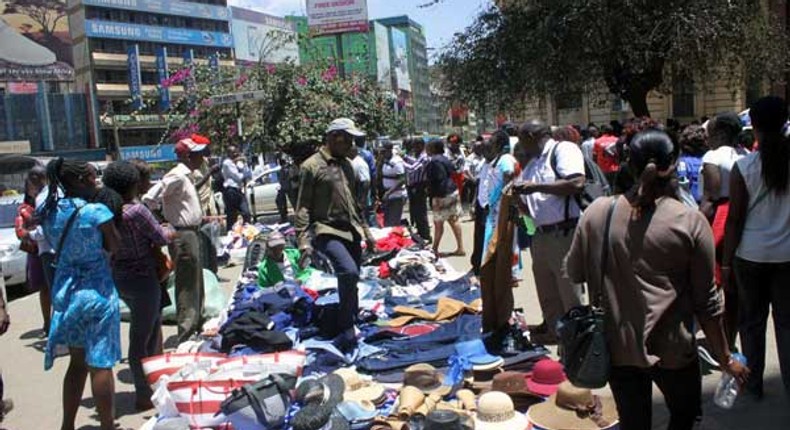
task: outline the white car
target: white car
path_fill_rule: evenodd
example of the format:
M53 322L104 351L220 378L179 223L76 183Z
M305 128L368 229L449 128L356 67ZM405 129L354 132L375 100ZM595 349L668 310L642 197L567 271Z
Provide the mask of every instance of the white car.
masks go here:
M9 286L23 284L27 281L26 275L27 254L20 250L20 242L16 235L14 228L14 223L19 206L24 199L20 196L0 197L0 265L2 268L2 275L5 281L5 285Z
M280 165L275 167L267 168L259 172L255 172L252 178L247 185L245 193L253 220L265 216L273 215L278 213L276 199L281 187L276 175L281 169ZM221 193L216 193L214 197L220 212L224 214L225 208Z

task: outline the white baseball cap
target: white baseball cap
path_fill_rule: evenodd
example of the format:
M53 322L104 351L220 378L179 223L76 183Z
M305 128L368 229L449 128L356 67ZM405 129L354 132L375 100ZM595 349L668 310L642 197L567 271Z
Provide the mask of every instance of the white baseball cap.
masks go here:
M367 134L363 131L359 130L353 120L346 118L339 118L332 121L326 131L327 134L332 132L339 131L344 131L353 136L357 137L361 137Z

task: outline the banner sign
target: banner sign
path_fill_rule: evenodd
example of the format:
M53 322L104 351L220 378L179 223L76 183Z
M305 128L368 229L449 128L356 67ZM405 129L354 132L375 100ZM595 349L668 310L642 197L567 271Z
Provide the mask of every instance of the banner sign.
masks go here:
M369 28L368 19L367 0L307 0L307 4L308 24L311 30L320 35L353 32L367 32Z
M232 36L226 33L203 31L175 28L170 28L96 20L86 20L86 36L91 37L154 42L230 48L233 44Z
M212 72L212 74L216 77L219 71L219 53L215 52L209 56L208 63L209 63L209 67Z
M23 66L0 62L0 81L74 81L74 69L66 63L60 62L45 66Z
M409 62L407 38L406 33L396 28L391 28L391 39L392 39L394 67L397 89L409 92L411 92L411 84L409 68Z
M167 48L164 46L158 46L156 49L156 62L157 76L159 84L158 89L160 97L160 112L166 112L170 107L170 92L169 88L162 86L161 83L165 80L169 78L169 71L167 61Z
M266 96L266 91L262 90L252 91L214 96L210 99L213 105L218 105L235 103L239 103L247 101L263 100Z
M283 19L263 13L239 8L231 7L232 16L231 31L233 35L235 56L237 61L255 63L262 62L270 64L281 63L289 59L297 63L299 59L299 48L295 32L292 25Z
M227 21L229 17L229 13L226 7L198 3L173 0L83 0L82 3L91 6L98 6L111 8L170 15L210 19L223 20Z
M139 55L139 46L135 44L128 47L128 64L129 86L132 102L132 110L139 110L143 107L141 71Z
M388 28L377 22L374 25L377 76L377 81L382 88L390 90L392 89L392 77L390 55L390 41Z
M174 149L174 144L166 144L164 145L138 146L122 147L120 149L120 159L125 160L140 159L149 163L156 162L173 161L177 159Z

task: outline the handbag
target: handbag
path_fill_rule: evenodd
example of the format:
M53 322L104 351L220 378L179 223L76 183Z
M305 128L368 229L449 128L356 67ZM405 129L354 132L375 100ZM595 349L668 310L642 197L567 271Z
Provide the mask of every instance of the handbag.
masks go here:
M604 387L608 382L611 364L609 347L607 343L604 324L605 316L603 305L605 287L604 283L608 264L610 233L613 215L618 198L613 198L607 213L602 249L601 266L601 279L599 291L591 305L575 307L559 320L557 330L559 339L560 357L569 381L574 385L581 388L595 389Z
M248 384L234 391L220 406L220 412L228 418L236 430L274 430L284 428L285 420L291 405L290 391L295 388L297 378L293 375L283 374L271 374L265 378L253 384Z
M192 380L186 381L168 382L167 387L173 402L181 417L189 421L190 429L213 428L221 426L228 422L228 417L221 413L221 404L230 397L234 391L248 384L254 383L254 380L229 380L217 381Z
M178 372L183 367L188 364L195 364L204 362L208 362L209 368L216 369L216 364L228 358L225 354L215 353L167 353L160 355L151 357L143 358L141 362L144 374L149 385L154 387L162 376L170 376Z

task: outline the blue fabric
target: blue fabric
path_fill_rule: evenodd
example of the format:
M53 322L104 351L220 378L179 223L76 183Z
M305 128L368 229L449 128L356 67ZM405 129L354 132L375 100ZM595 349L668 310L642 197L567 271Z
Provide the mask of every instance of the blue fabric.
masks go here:
M279 313L287 313L292 322L285 321L281 316L279 321L273 317L278 330L291 326L302 327L309 324L314 301L296 284L287 282L276 288L261 289L255 284L242 285L238 287L234 297L234 303L225 325L230 323L245 313L251 311L265 312L273 316Z
M700 181L701 170L702 168L702 158L686 155L682 155L679 159L677 170L678 177L683 185L688 184L689 190L692 195L697 202L701 201L703 192Z
M112 220L113 216L109 209L102 204L88 204L82 199L60 199L55 210L48 212L43 220L44 231L50 243L58 244L67 222L73 212L79 207L84 207L75 220L61 250L51 293L52 297L53 314L45 356L45 370L52 367L57 345L84 349L88 366L103 369L111 368L121 359L120 322L119 301L106 254L103 250L103 236L98 226Z
M464 277L454 281L441 282L431 291L419 297L411 296L393 296L391 292L387 290L385 298L386 311L391 314L393 313L393 308L397 306L405 306L424 309L429 312L434 312L439 299L446 297L461 301L465 303L469 303L481 297L480 288L474 288L469 277Z
M486 226L484 244L490 243L494 233L498 220L501 200L505 185L504 179L506 175L511 175L515 173L516 165L516 160L510 154L503 154L500 158L495 167L495 180L490 191L488 202L489 206L489 212L486 222ZM484 249L483 256L483 261L485 261L486 249Z

